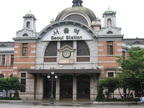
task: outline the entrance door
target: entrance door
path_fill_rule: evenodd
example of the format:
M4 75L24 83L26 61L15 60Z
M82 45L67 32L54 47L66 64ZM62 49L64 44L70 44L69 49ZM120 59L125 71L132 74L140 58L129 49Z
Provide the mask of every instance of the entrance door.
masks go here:
M72 98L73 90L73 76L68 75L64 75L60 77L60 97L61 99L68 98Z
M90 77L87 75L81 75L77 77L77 97L78 99L83 98L91 99L90 98Z
M43 96L44 100L46 98L50 98L51 92L51 81L46 77L48 76L45 76L43 82L44 85L42 86L44 87ZM55 98L56 86L56 81L54 81L53 85L54 83L53 90L53 94Z

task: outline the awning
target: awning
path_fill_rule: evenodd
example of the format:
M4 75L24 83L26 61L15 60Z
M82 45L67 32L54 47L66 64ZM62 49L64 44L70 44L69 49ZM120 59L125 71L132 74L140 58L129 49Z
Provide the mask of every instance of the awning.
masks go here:
M27 70L28 73L33 74L47 74L52 72L59 73L74 73L74 74L78 73L82 74L83 73L93 73L100 74L101 72L101 70L99 69L43 69L45 70L41 69L39 70Z

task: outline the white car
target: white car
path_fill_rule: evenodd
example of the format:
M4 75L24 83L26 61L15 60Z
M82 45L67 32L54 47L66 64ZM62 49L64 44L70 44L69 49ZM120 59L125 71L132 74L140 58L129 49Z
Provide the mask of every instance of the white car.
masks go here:
M0 97L6 97L6 91L4 90L0 90Z

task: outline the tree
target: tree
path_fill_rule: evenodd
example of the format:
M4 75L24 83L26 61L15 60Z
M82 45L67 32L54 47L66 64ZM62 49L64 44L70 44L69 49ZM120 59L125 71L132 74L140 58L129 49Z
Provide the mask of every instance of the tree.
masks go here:
M121 82L123 87L130 90L135 90L141 92L141 95L144 95L144 49L143 49L139 47L132 47L132 48L128 50L128 52L129 56L126 58L122 57L118 57L117 63L118 62L120 64L122 73L118 76Z
M114 92L118 87L119 84L117 83L119 83L117 78L109 77L101 80L100 79L99 85L101 89L106 91L107 99L109 99L111 95L112 92L114 94ZM114 95L113 96L114 99Z
M0 89L7 91L6 92L6 96L8 96L8 90L12 90L17 91L15 90L20 90L20 88L19 84L20 86L19 81L17 77L13 77L13 76L12 74L9 78L5 78L4 80L4 78L0 78Z

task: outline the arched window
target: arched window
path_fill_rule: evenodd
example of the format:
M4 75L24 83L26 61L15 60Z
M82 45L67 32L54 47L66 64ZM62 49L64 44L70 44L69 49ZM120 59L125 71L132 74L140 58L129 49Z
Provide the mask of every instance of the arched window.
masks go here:
M89 49L86 43L84 42L86 41L77 41L77 56L89 56L90 54Z
M88 25L88 23L86 19L82 16L77 14L73 14L68 16L64 19L67 20L72 20L80 22L85 24Z
M24 35L23 33L23 36L27 36L29 35L25 33Z
M30 22L27 22L26 25L26 26L29 30L30 26Z
M113 32L112 31L108 31L107 34L113 34Z
M45 51L45 56L57 56L57 42L53 41L54 42L50 42L47 47Z
M110 18L108 19L107 20L107 25L112 25L112 22Z
M56 62L57 60L57 42L55 41L51 41L53 42L50 42L46 48L45 53L44 63L45 62Z
M84 42L86 41L77 41L77 62L89 62L90 60L90 52L88 47L86 43Z

